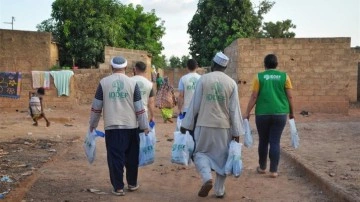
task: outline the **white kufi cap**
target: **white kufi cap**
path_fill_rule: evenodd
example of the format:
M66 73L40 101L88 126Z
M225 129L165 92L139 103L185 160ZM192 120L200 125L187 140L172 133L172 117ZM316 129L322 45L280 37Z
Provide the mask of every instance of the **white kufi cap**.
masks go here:
M228 63L229 59L226 55L221 52L218 52L213 59L213 61L221 66L226 67Z
M111 64L113 68L123 68L127 67L127 60L124 58L120 56L118 56L114 57L111 61Z

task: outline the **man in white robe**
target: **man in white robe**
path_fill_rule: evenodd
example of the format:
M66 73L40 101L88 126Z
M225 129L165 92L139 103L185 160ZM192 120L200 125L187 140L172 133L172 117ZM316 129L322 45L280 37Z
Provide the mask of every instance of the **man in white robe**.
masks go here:
M206 197L213 186L211 170L216 171L216 178L214 187L216 197L221 198L225 195L225 187L224 185L226 177L225 172L225 165L228 155L229 144L233 139L239 143L239 135L243 135L244 131L242 125L242 119L238 96L238 90L236 82L223 72L226 68L227 64L229 60L227 56L220 52L213 58L212 72L204 75L197 81L195 92L184 119L183 119L181 127L182 134L187 130L191 130L195 129L194 133L195 137L194 163L201 176L203 185L198 193L199 197Z

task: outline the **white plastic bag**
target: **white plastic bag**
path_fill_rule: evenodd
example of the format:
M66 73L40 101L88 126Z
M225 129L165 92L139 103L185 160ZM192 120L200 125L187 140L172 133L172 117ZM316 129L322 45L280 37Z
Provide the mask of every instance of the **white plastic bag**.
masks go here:
M233 176L238 177L240 176L242 172L242 168L241 149L241 143L239 143L234 140L233 139L230 143L229 148L229 152L227 160L225 166L225 174L228 175L235 175Z
M245 147L250 148L252 147L253 142L253 138L251 132L251 128L249 122L249 120L248 119L244 119L244 128L245 132L244 143Z
M295 149L298 148L300 143L298 142L300 141L297 130L296 126L295 121L294 119L289 119L290 130L291 142L291 146L295 148Z
M104 133L100 131L94 130L91 132L90 133L90 129L89 129L85 139L84 144L85 153L89 163L92 164L95 159L96 153L96 137L104 137L105 134Z
M187 130L186 134L182 134L180 131L176 131L175 133L174 131L174 142L172 146L171 158L171 162L174 163L182 165L189 165L189 162L191 162L191 156L194 149L194 142L192 137Z
M139 162L139 167L148 165L154 163L155 155L155 146L154 142L155 136L151 134L151 132L150 131L148 135L145 135L145 133L141 133L139 134L140 138L140 143Z
M181 124L184 117L184 115L180 114L179 114L177 118L177 123L175 131L180 131Z

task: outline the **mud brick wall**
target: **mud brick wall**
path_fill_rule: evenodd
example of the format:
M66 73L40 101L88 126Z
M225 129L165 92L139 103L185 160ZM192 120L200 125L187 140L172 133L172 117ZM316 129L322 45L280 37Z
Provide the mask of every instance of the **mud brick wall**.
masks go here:
M6 30L0 29L0 71L14 71L29 72L33 69L40 70L49 70L49 68L58 62L58 54L57 45L51 42L51 33L45 32L18 31L16 30Z
M271 53L277 55L279 64L277 69L287 72L292 81L296 113L305 110L311 112L338 113L348 113L349 103L357 101L357 88L358 72L357 68L358 62L356 54L350 47L350 38L297 38L293 39L238 39L225 49L225 54L229 56L230 60L228 67L227 74L231 76L238 82L242 111L244 111L251 93L251 86L252 80L256 73L264 70L263 64L263 60L266 55Z
M151 57L147 51L138 50L130 49L118 48L106 46L105 49L105 59L104 63L100 65L100 69L110 69L110 61L113 57L118 56L122 56L126 58L128 63L128 67L126 71L127 72L126 74L130 76L133 75L133 66L134 68L136 62L141 61L145 63L147 67L147 72L146 76L150 81L151 77Z
M32 77L31 73L22 73L21 90L19 99L15 99L0 97L0 111L28 111L29 95L30 91L34 92L37 90L32 88ZM50 75L51 79L50 88L45 90L44 103L44 108L47 109L67 108L71 109L76 106L78 102L76 98L75 83L75 77L73 76L70 81L70 96L64 96L58 97L57 93L57 89L55 87L53 78Z
M173 85L174 88L178 88L178 84L180 79L183 75L187 74L188 72L187 68L175 68L171 69L164 69L162 75L164 77L168 77L169 81L170 84ZM203 68L198 68L197 71L200 75L205 74L207 71L207 69Z

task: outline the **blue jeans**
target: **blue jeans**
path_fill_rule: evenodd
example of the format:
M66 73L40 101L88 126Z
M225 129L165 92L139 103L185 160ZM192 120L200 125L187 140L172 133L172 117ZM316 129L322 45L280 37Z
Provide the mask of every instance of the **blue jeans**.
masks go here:
M137 186L138 171L139 157L139 152L140 140L137 129L113 129L111 130L105 130L105 140L107 152L107 158L111 183L115 191L119 189L124 189L124 184L123 180L124 166L126 169L126 178L128 185Z
M259 165L261 169L265 170L267 166L267 155L269 152L270 166L270 172L277 172L280 156L280 141L283 130L286 124L287 119L287 115L256 115L255 121L258 132L259 138L258 152L259 160ZM270 150L268 149L270 144Z

